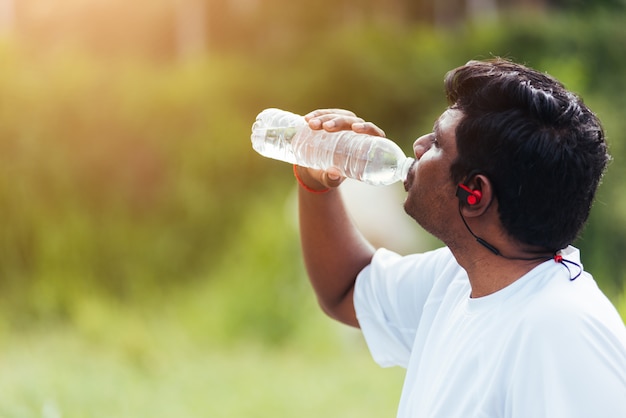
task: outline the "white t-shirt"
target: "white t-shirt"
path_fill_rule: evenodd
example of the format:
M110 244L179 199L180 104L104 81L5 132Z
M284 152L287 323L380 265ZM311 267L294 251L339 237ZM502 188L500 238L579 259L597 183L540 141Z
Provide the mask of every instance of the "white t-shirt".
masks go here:
M502 417L522 418L561 417L573 418L626 417L626 327L613 306L598 288L591 275L585 272L572 281L579 271L578 266L546 261L504 289L484 297L472 299L467 275L446 247L431 252L403 257L383 249L377 251L370 265L361 272L356 283L354 302L358 319L373 358L383 367L397 365L408 368L397 417L453 418ZM562 257L581 265L577 248L569 247Z

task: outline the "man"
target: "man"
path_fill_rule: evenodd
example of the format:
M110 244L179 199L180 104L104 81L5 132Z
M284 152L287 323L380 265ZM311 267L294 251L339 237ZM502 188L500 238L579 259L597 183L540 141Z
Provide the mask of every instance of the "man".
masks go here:
M597 117L577 98L551 77L505 60L496 59L483 62L473 61L448 73L444 81L450 105L436 122L433 132L418 138L413 145L416 161L405 181L405 211L446 246L435 251L403 257L386 250L372 248L351 223L337 188L343 179L332 169L325 172L294 167L299 183L299 208L303 255L310 279L323 310L338 321L361 328L374 359L383 366L397 365L408 368L398 413L398 417L533 417L626 417L626 329L619 315L582 266L577 249L570 246L587 219L598 184L609 159L603 131ZM381 129L345 110L320 110L306 115L310 128L332 131L347 129L374 135L384 135Z

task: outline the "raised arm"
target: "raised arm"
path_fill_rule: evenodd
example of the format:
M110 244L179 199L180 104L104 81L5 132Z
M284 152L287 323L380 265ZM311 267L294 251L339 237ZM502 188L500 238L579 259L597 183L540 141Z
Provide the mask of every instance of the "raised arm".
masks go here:
M345 208L338 185L344 180L331 169L325 172L296 166L297 177L304 186L299 186L299 216L302 248L305 266L321 307L328 315L346 324L359 327L353 305L353 291L356 278L359 272L370 263L374 249L356 228ZM352 129L360 133L383 136L384 132L371 123L367 123L350 112L338 110L321 110L310 113L306 117L312 129L325 129L329 131ZM316 193L311 190L321 190L331 188L327 193Z

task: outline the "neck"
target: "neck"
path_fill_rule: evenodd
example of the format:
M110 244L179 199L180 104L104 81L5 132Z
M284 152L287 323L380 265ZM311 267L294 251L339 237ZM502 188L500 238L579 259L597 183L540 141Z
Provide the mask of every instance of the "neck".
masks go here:
M476 298L494 293L506 287L517 280L540 264L552 258L553 254L546 252L527 251L505 239L496 239L492 244L484 244L473 236L465 236L461 245L448 245L458 262L467 272L472 290L471 297Z
M463 235L463 245L455 252L460 255L455 255L460 264L464 267L468 274L472 288L472 297L481 297L495 292L509 285L540 264L554 257L555 253L543 249L531 248L526 248L503 235L500 230L495 230L493 222L483 226L484 232L489 232L488 236L496 238L489 241L474 233L468 224L459 205L459 214L465 228L469 235Z
M519 279L538 265L546 261L546 258L532 260L518 259L507 259L488 252L479 247L480 253L477 250L473 255L466 252L462 259L457 258L460 264L467 272L472 290L471 295L472 298L479 298L496 292L508 286Z
M475 234L466 221L461 209L461 205L459 205L459 215L465 227L470 234L476 241L479 244L495 255L511 260L533 261L538 260L547 260L553 257L557 253L541 249L514 249L522 254L516 255L511 255L508 253L502 253L497 247L481 237Z

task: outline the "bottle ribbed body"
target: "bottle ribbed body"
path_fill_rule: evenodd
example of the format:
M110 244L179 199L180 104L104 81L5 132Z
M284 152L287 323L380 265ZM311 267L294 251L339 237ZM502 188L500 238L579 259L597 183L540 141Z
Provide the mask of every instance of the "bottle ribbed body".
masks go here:
M320 169L337 168L344 176L375 185L387 185L406 178L407 172L414 160L406 157L400 148L389 139L356 133L352 131L329 132L322 130L311 130L302 116L277 109L267 109L259 114L253 126L251 138L254 150L267 157L303 166Z

